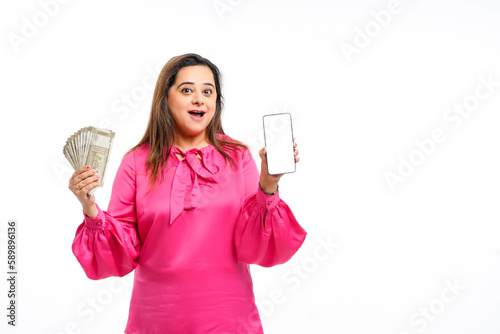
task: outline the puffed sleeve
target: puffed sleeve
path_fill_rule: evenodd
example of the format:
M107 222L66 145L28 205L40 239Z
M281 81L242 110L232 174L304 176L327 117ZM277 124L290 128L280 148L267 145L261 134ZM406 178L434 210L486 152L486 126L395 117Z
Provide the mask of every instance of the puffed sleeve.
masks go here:
M88 277L95 280L113 276L121 277L129 273L136 268L141 245L137 227L135 196L135 173L133 151L125 156L120 165L113 183L111 196L107 212L97 206L98 214L94 219L84 215L84 220L77 230L72 246L73 252Z
M269 267L287 262L298 250L303 243L307 234L297 221L288 205L279 197L279 191L274 195L267 195L258 187L259 175L255 162L250 153L246 153L243 162L243 170L245 181L246 198L237 220L234 238L237 258L241 261L250 264L257 264L264 267Z

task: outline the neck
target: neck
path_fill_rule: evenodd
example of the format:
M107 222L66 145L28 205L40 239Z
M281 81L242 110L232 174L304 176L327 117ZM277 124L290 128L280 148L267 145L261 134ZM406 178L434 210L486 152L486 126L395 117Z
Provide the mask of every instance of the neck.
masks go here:
M201 134L197 136L183 136L177 133L175 137L174 144L172 144L185 152L193 148L201 149L201 148L206 146L210 144L206 138L204 133Z

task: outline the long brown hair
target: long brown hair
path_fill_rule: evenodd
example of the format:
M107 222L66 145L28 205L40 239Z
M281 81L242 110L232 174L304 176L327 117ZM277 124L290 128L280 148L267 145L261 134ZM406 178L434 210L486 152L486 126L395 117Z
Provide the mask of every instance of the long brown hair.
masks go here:
M217 136L219 134L225 135L222 125L221 117L223 105L223 98L221 90L221 75L219 69L207 59L193 53L186 54L174 57L165 64L156 82L149 121L144 135L138 144L128 151L127 153L144 146L148 148L148 154L146 162L146 169L150 174L150 188L148 192L153 188L156 182L162 183L163 179L163 170L167 164L168 157L170 156L171 148L174 142L175 132L175 123L172 115L167 103L168 92L171 86L175 83L177 74L182 67L200 65L209 67L213 74L217 94L216 103L216 110L213 118L206 129L207 141L214 146L217 151L221 153L227 163L229 162L232 167L236 167L236 163L229 153L242 149L247 149L247 146L235 140L230 141L222 139Z

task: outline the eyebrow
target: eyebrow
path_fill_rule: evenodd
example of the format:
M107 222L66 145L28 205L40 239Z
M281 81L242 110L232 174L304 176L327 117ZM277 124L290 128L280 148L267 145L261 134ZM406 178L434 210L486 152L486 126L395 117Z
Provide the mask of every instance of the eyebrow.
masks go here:
M180 84L179 84L177 88L178 88L183 85L185 84L189 84L194 85L194 82L184 82ZM209 83L204 83L204 85L208 85L213 87L214 88L215 88L213 84Z

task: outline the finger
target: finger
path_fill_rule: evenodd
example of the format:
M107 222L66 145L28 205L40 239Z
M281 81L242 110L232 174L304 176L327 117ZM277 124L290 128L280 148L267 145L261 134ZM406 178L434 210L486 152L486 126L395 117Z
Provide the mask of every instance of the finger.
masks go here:
M259 154L262 160L266 160L266 154L267 152L266 147L263 147L259 152Z
M294 152L294 156L297 156L299 154L299 150L297 149L295 149Z
M99 180L100 178L100 176L98 175L95 175L88 177L77 183L76 185L78 189L82 189L88 185L94 182Z
M88 192L99 185L100 181L101 180L97 180L88 184L82 188L81 187L81 192L88 196Z
M90 170L91 165L85 165L74 172L73 176L75 176L82 173L82 172Z
M97 171L94 169L86 171L85 171L75 176L72 180L72 184L75 185L85 179L94 175L96 175Z
M300 157L296 157L295 160L296 164L298 161L299 163Z
M76 192L80 191L87 185L95 181L100 179L100 176L97 174L90 176L82 180L76 180L74 184L70 183L69 186L70 190L72 190L76 195Z

